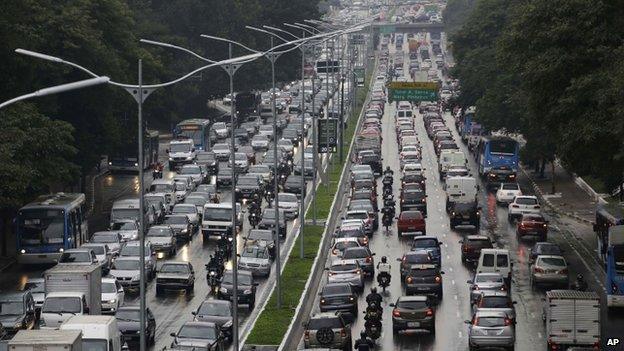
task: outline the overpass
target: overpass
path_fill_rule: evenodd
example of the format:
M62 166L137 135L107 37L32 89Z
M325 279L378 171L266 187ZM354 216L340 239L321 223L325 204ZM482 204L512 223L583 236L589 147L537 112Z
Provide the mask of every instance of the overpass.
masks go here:
M373 34L386 33L407 33L430 32L442 32L444 29L444 24L442 23L416 22L418 23L402 23L380 22L374 22L372 25Z

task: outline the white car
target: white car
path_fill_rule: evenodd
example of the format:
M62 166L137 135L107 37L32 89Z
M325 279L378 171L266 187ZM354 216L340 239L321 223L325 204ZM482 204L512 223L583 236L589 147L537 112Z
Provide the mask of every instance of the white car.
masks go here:
M501 183L501 184L496 193L496 203L508 203L512 202L515 197L522 195L522 191L518 183Z
M279 208L284 210L284 213L287 219L291 220L297 218L299 214L299 203L297 195L290 193L278 193Z
M196 205L185 203L180 204L176 204L173 209L172 214L183 214L187 216L190 222L194 228L199 228L200 219L199 218L199 213Z
M529 196L524 195L515 197L513 201L508 205L508 219L511 223L515 219L520 217L525 214L539 214L541 211L541 207L538 200L536 196Z
M120 283L124 288L129 289L138 289L140 285L140 262L139 257L118 257L114 262L112 268L109 273L112 277ZM147 261L146 259L146 270L147 268Z
M278 142L278 147L284 151L288 153L292 153L294 150L294 146L291 140L285 139L280 139Z
M185 175L190 176L195 186L200 185L204 180L205 175L204 174L200 166L196 164L186 164L188 165L183 165L179 172L180 175Z
M122 238L121 234L117 232L107 231L94 232L89 242L103 244L107 244L111 254L114 256L119 255L121 249L122 243Z
M120 234L123 242L128 241L138 240L138 235L139 225L137 221L133 219L121 219L116 221L110 226L110 231L116 232ZM116 250L118 254L119 250Z
M228 161L230 157L230 152L231 152L229 144L225 143L219 143L213 145L212 150L214 153L217 160L222 161Z
M110 313L113 314L117 311L117 309L123 305L125 297L125 293L123 288L119 282L114 278L102 278L101 283L101 308L102 314Z
M361 247L361 246L357 238L351 237L347 238L333 238L333 244L330 251L332 258L338 258L342 257L342 255L345 249L351 247Z
M99 264L101 265L104 270L108 270L110 268L111 258L111 254L107 244L91 243L86 243L80 246L84 248L92 250L94 254L95 254Z
M341 259L335 259L327 270L328 270L328 283L348 283L356 290L363 291L364 285L363 273L361 267L356 259L343 260Z
M214 131L218 138L227 138L229 134L229 131L225 122L217 122L212 125L212 130Z
M254 150L267 150L269 146L269 137L266 135L262 134L258 134L253 137L251 141L251 146L252 146Z

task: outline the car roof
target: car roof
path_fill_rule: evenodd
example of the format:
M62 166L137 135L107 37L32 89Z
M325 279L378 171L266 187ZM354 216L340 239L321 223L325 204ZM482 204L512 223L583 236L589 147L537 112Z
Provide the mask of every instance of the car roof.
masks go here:
M410 296L400 296L397 300L397 302L402 301L428 301L428 296L424 295L414 295Z
M413 237L413 241L422 240L432 240L439 241L437 237L432 235L425 235L423 236L417 236Z
M488 297L506 297L510 298L508 291L492 290L485 290L481 291L481 296Z
M358 265L358 260L356 259L343 259L337 258L332 261L331 266L343 265L352 264Z
M475 312L474 315L476 317L498 317L507 318L508 316L506 312L501 310L499 312L495 309L492 309L488 310L483 310Z

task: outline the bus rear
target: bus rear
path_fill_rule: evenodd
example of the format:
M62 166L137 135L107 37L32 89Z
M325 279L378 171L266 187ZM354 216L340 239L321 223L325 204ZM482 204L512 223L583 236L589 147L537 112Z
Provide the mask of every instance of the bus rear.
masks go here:
M512 182L516 181L516 174L518 170L519 156L519 145L517 141L508 137L483 137L480 142L478 148L479 174L486 177L487 184L493 186L505 182Z
M85 194L58 193L41 196L36 200L20 209L16 219L17 259L20 264L54 264L64 250L77 247L86 242L88 231L86 217Z
M210 120L197 118L195 119L189 119L179 122L174 129L174 138L182 140L185 139L192 139L196 150L208 150L210 146Z

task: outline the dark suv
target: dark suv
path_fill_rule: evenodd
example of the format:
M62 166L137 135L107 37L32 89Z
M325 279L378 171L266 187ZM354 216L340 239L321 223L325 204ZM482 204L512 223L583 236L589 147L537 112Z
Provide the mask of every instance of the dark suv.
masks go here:
M470 225L474 226L477 231L480 227L480 208L476 202L471 202L467 203L451 203L450 220L450 228L453 229L457 226L462 225Z
M475 262L479 259L480 255L482 249L487 248L493 248L493 245L489 237L481 235L467 235L464 239L460 240L461 246L461 254L462 262Z
M340 312L324 312L312 315L309 321L305 324L304 339L304 346L306 349L318 347L331 349L352 350L351 326L345 322Z
M123 306L119 307L115 315L119 329L125 341L132 343L139 343L140 318L139 305L132 305L130 306ZM145 331L147 344L152 346L155 342L156 324L154 316L148 306L145 312L146 326Z
M415 296L400 296L395 303L389 305L394 308L392 312L392 323L393 333L396 334L401 331L420 329L428 330L431 334L435 334L435 310L432 302L429 297L421 295Z
M163 264L157 272L156 279L156 293L157 295L162 293L164 289L185 289L187 294L193 292L195 279L195 272L190 262L175 261L171 261Z
M31 292L27 290L25 291L5 293L0 294L0 321L7 334L14 334L23 329L34 329L36 317L35 310L35 303Z
M246 270L238 270L238 299L240 304L248 304L249 311L252 311L255 305L256 293L256 288L258 284L254 282L253 277L251 272ZM234 286L233 285L233 271L229 270L223 274L217 296L219 299L232 300Z
M426 200L427 196L424 191L415 189L409 189L411 190L401 191L400 208L401 211L416 210L420 211L426 218L427 214L427 204Z
M357 295L353 290L350 284L346 283L329 283L325 285L320 293L320 299L319 303L321 312L334 311L349 311L355 316L358 310L358 299Z
M235 189L236 201L242 201L242 199L246 199L253 198L254 195L258 195L260 197L264 196L264 182L261 176L253 175L240 175L237 180Z
M411 265L403 282L405 289L407 295L436 295L439 300L441 300L443 295L443 287L441 275L445 273L436 265L432 264L424 264L420 265Z

